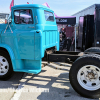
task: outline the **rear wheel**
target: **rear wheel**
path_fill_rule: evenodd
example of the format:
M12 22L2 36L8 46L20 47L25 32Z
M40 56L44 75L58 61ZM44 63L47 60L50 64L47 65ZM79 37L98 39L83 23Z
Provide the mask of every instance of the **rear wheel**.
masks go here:
M99 98L100 96L100 56L98 55L93 54L91 55L86 55L77 59L73 64L71 68L69 76L70 82L72 86L75 90L77 92L81 95L88 98Z
M13 72L12 64L9 56L7 52L3 51L0 51L0 80L6 80L10 78Z

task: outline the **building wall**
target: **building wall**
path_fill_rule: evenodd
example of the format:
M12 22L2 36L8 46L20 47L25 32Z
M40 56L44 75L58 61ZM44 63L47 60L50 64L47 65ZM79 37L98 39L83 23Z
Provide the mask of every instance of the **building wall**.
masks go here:
M79 21L79 17L81 16L90 15L94 15L95 11L96 4L93 5L80 11L72 15L72 16L76 16L76 22L78 25Z

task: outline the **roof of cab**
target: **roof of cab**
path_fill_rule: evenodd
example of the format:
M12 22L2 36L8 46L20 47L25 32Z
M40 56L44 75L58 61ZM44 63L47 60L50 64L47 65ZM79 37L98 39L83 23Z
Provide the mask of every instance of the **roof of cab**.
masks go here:
M21 8L25 8L26 6L26 8L30 7L37 8L43 8L53 11L51 9L45 6L38 4L23 4L21 5L16 5L12 7L12 9Z

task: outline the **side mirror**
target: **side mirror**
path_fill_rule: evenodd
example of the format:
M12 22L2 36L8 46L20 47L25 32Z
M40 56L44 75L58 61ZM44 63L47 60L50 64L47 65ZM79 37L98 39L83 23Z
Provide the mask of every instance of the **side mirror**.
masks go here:
M11 17L11 13L8 17L8 18L5 19L5 23L9 23L9 25L12 21Z
M9 24L13 21L12 20L10 16L7 20L7 21Z

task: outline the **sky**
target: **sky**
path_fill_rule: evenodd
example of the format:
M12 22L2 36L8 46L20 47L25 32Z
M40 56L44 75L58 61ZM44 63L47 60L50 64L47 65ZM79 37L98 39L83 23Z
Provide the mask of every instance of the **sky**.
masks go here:
M83 9L88 7L94 4L100 4L100 0L33 0L33 4L42 4L46 2L47 2L50 7L56 14L56 15L61 16L70 16L76 13L81 10L83 10ZM0 0L0 13L10 13L10 9L9 8L11 1L12 0ZM27 4L28 1L31 5L32 4L32 0L14 0L14 4L17 5L23 4Z

